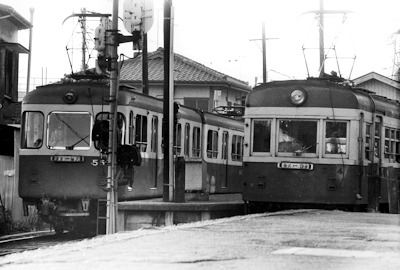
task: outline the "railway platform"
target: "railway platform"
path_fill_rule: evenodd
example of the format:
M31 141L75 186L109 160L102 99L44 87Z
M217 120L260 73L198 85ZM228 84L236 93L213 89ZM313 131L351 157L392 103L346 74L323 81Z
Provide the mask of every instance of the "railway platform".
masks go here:
M154 227L102 236L8 255L0 258L0 267L7 270L20 269L97 269L175 269L283 269L300 269L317 270L321 269L358 270L380 269L391 270L400 269L400 214L362 213L319 210L291 210L269 213L247 215L161 227Z
M244 204L241 194L213 194L207 195L205 199L204 196L188 193L184 202L163 202L161 198L157 199L127 201L118 203L118 218L117 231L126 231L155 226L166 226L221 218L235 216L244 214Z

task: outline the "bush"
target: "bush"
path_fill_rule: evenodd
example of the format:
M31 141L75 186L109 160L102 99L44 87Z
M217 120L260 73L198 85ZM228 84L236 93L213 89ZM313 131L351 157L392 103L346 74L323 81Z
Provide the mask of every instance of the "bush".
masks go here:
M51 227L44 222L43 222L38 213L37 210L31 211L28 216L26 216L22 222L14 222L12 218L12 213L9 209L4 211L0 211L0 235L12 234L22 232L28 232L48 229Z

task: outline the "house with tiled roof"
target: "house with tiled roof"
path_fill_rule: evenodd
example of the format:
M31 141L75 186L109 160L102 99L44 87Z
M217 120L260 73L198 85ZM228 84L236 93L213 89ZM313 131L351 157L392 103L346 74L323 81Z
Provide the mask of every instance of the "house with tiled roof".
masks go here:
M225 106L241 105L247 93L252 90L248 83L242 81L212 69L181 55L174 53L174 100L184 105L201 109L205 111L212 111L214 107ZM163 97L164 69L164 49L159 47L156 51L148 54L148 67L149 95L161 98ZM138 91L142 91L142 57L140 55L136 58L123 61L120 71L120 83L134 86Z
M375 72L371 72L364 75L353 80L355 86L369 90L373 92L378 95L387 97L387 98L395 100L400 101L400 83L387 77L386 77Z

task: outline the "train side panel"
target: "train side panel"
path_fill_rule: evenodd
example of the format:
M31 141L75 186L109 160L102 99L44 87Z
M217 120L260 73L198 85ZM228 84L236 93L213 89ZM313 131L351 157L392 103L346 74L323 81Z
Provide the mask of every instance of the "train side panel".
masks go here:
M203 181L207 186L207 191L212 194L241 193L243 189L243 146L244 139L243 128L243 122L229 118L224 117L211 114L204 114L203 140L205 143L203 146Z

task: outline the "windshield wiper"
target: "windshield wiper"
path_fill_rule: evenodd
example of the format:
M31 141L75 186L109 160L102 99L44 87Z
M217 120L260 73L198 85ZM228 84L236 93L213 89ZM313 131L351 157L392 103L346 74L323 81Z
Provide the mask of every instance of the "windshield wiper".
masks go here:
M78 141L72 145L70 146L66 146L66 149L69 150L73 150L75 146L81 142L82 141L84 141L89 145L85 139L90 136L88 134L87 136L82 138Z
M61 117L57 114L56 113L56 117L66 126L79 138L81 139L78 143L82 141L86 141L84 142L88 145L90 145L86 140L87 136L88 137L90 136L88 135L85 137L84 137L80 134L74 129L63 119L61 119ZM72 147L76 145L75 143Z
M302 153L304 153L311 148L317 145L318 143L318 142L314 144L307 147L304 147L300 150L293 151L295 152L293 153L297 156L301 156Z

